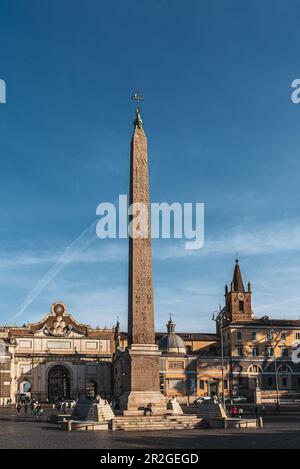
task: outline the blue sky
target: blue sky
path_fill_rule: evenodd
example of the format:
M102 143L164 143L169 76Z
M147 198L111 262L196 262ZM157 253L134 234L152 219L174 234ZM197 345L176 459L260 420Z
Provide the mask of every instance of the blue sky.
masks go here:
M126 328L127 302L127 241L97 239L90 227L96 217L96 206L103 201L115 202L119 195L128 193L129 145L132 131L133 107L130 96L137 87L146 97L143 107L143 120L148 139L152 201L205 202L205 244L202 250L189 254L178 240L158 240L153 243L156 325L162 331L171 311L179 331L213 331L212 313L223 301L224 285L231 280L235 256L238 251L245 282L250 278L253 285L253 308L257 315L300 318L300 218L299 209L300 135L299 130L300 106L291 102L291 82L299 76L299 2L226 0L151 0L106 2L97 0L26 0L2 0L0 7L0 76L7 84L7 103L0 106L1 183L0 188L0 323L36 321L49 311L52 302L62 300L77 319L88 324L111 327L119 315L122 327ZM25 309L27 296L37 284L39 293Z

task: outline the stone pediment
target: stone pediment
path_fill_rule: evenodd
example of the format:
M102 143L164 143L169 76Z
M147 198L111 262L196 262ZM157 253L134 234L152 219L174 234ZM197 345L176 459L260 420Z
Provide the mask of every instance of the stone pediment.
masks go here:
M32 334L38 337L44 336L51 337L82 337L87 335L87 326L79 323L69 314L68 314L66 306L61 302L57 302L52 305L50 313L38 323L32 324L29 326L31 330Z

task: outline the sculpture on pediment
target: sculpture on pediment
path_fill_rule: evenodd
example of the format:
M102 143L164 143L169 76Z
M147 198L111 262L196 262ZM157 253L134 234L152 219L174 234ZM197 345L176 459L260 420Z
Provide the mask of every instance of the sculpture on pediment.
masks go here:
M64 336L68 335L71 331L72 327L71 325L67 325L62 316L57 316L55 321L53 323L53 327L49 329L50 333L55 336Z
M52 315L55 315L56 317L53 322L52 326L46 325L44 328L44 332L48 335L50 335L58 337L62 337L67 335L71 332L72 328L72 325L68 325L64 320L64 316L66 316L66 308L64 304L62 303L56 303L52 305Z

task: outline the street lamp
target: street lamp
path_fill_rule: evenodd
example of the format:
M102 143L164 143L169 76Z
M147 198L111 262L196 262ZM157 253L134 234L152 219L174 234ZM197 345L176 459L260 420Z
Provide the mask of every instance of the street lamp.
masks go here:
M216 324L220 324L221 344L221 367L222 379L221 377L222 385L222 397L224 409L225 407L225 397L224 376L224 350L223 329L223 320L226 319L226 316L222 310L221 306L219 306L219 310L214 312L213 315L212 320L216 322Z
M4 376L5 372L6 356L6 349L4 340L1 339L0 342L0 398L2 402L3 406L5 401L4 394L4 383L5 381ZM1 395L2 393L2 397ZM1 401L0 403L1 405Z
M276 349L276 341L275 344L273 347L274 355L275 371L276 389L276 396L277 406L281 405L280 404L279 393L278 372L277 363L276 352L275 347ZM274 329L271 329L272 338L272 342L274 338L273 335L274 334L278 337L280 333L280 332Z

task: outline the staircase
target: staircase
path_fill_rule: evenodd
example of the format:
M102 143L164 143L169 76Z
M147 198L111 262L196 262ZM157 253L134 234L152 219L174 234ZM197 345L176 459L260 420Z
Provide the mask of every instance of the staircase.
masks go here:
M212 419L223 419L228 417L224 408L222 404L213 398L211 398L213 399L205 400L199 405L197 413L198 417L200 417L205 420L208 421Z
M97 414L97 418L96 420L100 422L103 421L108 421L112 420L115 416L113 411L109 404L98 404L96 410Z
M194 429L202 426L202 419L197 417L196 415L177 415L165 414L167 415L141 416L130 416L115 417L112 421L112 430L139 431L162 430L171 430Z
M208 399L210 400L205 400L199 405L197 414L209 428L256 428L263 425L262 421L260 422L256 419L250 419L230 418L227 414L226 410L221 402L214 398Z

